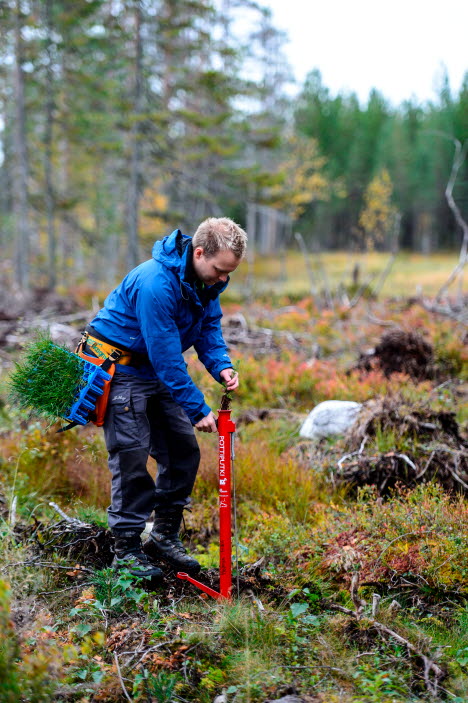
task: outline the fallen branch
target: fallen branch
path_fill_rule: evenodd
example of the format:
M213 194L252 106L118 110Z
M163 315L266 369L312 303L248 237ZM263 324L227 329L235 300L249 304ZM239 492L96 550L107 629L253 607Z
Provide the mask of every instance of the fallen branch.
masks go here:
M53 508L62 518L66 522L76 527L90 528L90 525L76 518L69 517L56 503L51 501L48 505Z
M370 313L368 311L365 316L368 321L373 324L384 327L391 328L397 328L400 326L395 321L387 320L381 320Z
M430 302L426 300L419 301L423 308L429 312L441 315L449 318L465 326L468 326L468 315L462 306L459 312L446 305L445 306L436 304L436 302Z
M40 592L36 595L40 596L44 596L61 593L67 591L73 590L79 588L84 588L93 584L93 582L81 582L71 586L60 589L47 592Z
M421 479L429 467L429 466L433 459L436 451L432 451L428 460L425 466L422 470L415 478L417 480Z
M451 474L455 480L459 483L467 490L468 490L468 484L465 483L460 477L456 471L449 466L448 468Z
M48 562L38 561L35 559L31 559L33 560L14 563L5 565L0 571L1 572L10 568L18 566L46 566L54 569L71 571L72 570L76 572L90 573L90 574L94 573L93 570L82 566L71 565L65 566L56 564L52 562Z
M410 466L413 470L418 471L418 468L414 462L413 463L406 454L395 454L396 457L401 459Z
M424 678L428 692L435 697L438 691L438 683L444 674L443 670L432 660L424 654L414 645L411 642L394 631L376 620L370 619L371 625L379 632L387 635L398 642L405 645L414 655L422 659L424 666ZM434 677L434 681L431 681L429 675L432 670Z
M378 612L378 606L380 599L379 595L374 593L372 608L372 616L366 619L370 627L375 629L382 637L393 639L399 643L405 645L412 654L422 660L424 667L424 679L426 688L430 695L435 697L438 693L439 681L444 675L444 671L429 657L407 639L379 621L375 619L374 614ZM355 606L355 611L352 610L326 600L319 601L321 605L331 610L341 612L362 622L362 615L366 602L358 596L359 578L357 571L353 576L351 583L351 597Z
M124 684L122 677L119 663L117 653L114 652L114 658L116 666L118 677L123 691L127 700L131 702L132 700L129 695Z

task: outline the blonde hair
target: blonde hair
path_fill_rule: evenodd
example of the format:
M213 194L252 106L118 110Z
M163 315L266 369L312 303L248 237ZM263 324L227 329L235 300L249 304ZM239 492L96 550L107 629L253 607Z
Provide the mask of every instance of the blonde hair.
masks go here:
M198 227L192 239L192 244L194 248L199 247L203 248L205 256L208 258L215 256L219 251L232 251L235 256L240 259L244 256L247 245L247 235L245 231L231 219L227 218L218 218L210 217L202 222Z

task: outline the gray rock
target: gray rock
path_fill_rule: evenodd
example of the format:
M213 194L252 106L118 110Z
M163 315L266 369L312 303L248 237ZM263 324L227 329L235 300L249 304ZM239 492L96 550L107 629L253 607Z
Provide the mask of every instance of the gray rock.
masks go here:
M311 439L318 439L336 435L344 434L355 422L363 404L351 401L330 400L322 402L312 410L300 428L300 436Z

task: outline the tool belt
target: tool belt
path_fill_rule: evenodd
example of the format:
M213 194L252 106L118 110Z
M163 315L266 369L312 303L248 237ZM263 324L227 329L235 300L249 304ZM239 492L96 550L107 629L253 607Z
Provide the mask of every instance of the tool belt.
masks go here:
M118 361L119 365L127 365L139 368L141 365L149 363L148 355L130 350L123 347L118 346L98 333L91 325L88 325L83 335L87 335L83 351L90 351L100 359L105 360L108 356L116 351L121 352Z
M118 350L121 354L118 360L118 363L124 365L130 365L132 354L117 347L102 341L88 334L86 339L85 346L87 350L91 350L99 360L106 360L110 355Z

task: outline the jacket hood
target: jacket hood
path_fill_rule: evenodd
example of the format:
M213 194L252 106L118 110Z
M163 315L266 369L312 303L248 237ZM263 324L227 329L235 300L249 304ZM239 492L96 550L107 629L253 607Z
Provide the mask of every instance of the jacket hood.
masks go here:
M153 259L162 264L167 268L177 273L183 285L191 290L191 286L185 281L185 275L187 260L187 253L192 250L186 245L191 241L191 237L183 234L178 228L161 240L155 242L152 252ZM207 288L208 293L208 297L214 299L226 288L229 282L229 276L227 281L217 283Z
M185 259L184 254L187 250L183 243L190 241L191 237L183 234L178 228L161 240L155 242L152 252L153 258L158 262L162 263L166 268L184 273L185 268Z

